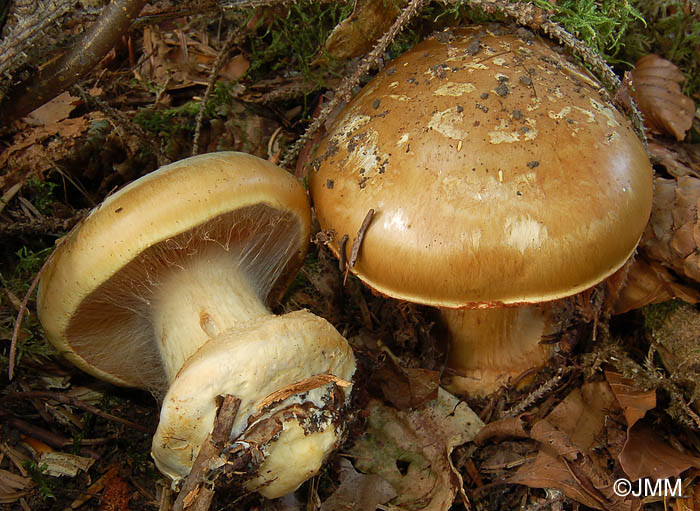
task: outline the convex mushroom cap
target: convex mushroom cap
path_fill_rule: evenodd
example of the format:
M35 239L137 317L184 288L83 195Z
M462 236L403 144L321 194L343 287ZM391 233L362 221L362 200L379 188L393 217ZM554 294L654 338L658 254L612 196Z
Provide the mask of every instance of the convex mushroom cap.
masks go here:
M230 394L242 400L230 440L244 438L252 416L259 423L272 417L282 431L260 447L263 452L288 452L303 444L311 454L298 463L285 464L267 456L249 486L272 498L293 490L320 467L324 457L340 442L344 431L344 409L348 402L355 359L346 341L324 320L302 310L276 318L267 309L279 299L303 261L309 237L310 211L304 188L292 176L268 162L246 154L227 152L198 156L168 165L134 182L105 200L55 250L39 284L38 313L48 338L74 365L113 384L145 388L165 396L152 451L159 469L176 482L188 473L201 445L213 426L218 396ZM315 418L313 429L301 413L284 413L300 407ZM270 402L269 394L286 396ZM270 471L272 464L285 474Z
M599 85L583 70L553 50L550 44L522 29L516 31L501 25L450 30L428 39L391 62L343 109L319 146L311 163L310 190L321 227L338 233L329 246L338 255L342 236L348 233L351 242L370 208L376 212L351 271L379 293L409 301L448 309L469 308L480 309L540 303L570 296L593 286L620 268L634 251L649 216L652 193L652 170L645 150L625 118L602 97ZM491 341L492 348L511 353L509 362L500 363L497 351L468 363L450 361L454 370L470 374L477 392L496 385L515 372L507 366L521 358L525 365L547 356L544 349L525 341L526 350L515 343L507 347ZM488 319L488 310L475 323L490 323L489 335L504 336L506 331L532 330L532 340L546 332L545 311L528 312L529 318ZM478 328L467 325L450 327L454 338L457 330Z

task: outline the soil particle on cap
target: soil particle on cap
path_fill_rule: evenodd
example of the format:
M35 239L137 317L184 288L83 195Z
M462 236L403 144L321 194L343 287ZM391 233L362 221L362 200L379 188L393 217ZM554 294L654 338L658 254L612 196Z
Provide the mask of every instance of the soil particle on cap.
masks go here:
M480 51L481 47L481 43L479 38L478 37L473 40L469 44L466 49L466 53L471 56L475 55Z
M524 75L519 78L520 83L526 86L530 86L532 85L532 81L530 77Z
M387 68L386 74L389 76L393 75L396 71L396 69L394 68L389 68L388 70Z
M379 99L375 99L372 104L372 107L377 110L380 105L380 101Z
M326 183L327 188L329 189L333 189L334 185L334 180L330 179L328 179Z
M483 92L482 94L481 92L480 98L483 99L487 99L489 97L489 93L487 92Z
M457 105L456 108L457 113L462 113L464 109L463 108L461 105Z
M517 110L513 110L512 115L513 119L518 120L520 120L522 117L522 113L520 110L516 109Z
M476 108L484 112L484 113L488 113L489 109L488 107L479 103L476 103Z
M417 84L417 82L415 78L413 77L411 77L406 81L410 84Z
M504 97L508 95L510 91L508 87L504 81L503 81L496 87L495 91L499 96Z
M527 166L530 168L535 168L539 166L540 165L539 161L531 161L527 163Z

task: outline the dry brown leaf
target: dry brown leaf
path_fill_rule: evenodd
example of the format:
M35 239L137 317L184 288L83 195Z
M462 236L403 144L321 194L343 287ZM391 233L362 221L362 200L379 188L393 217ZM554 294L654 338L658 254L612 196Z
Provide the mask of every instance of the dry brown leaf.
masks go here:
M635 385L633 380L624 377L620 374L609 371L605 371L605 376L611 389L623 411L629 429L650 410L656 407L656 394L655 390L645 391L638 390Z
M639 424L630 429L626 445L619 457L620 464L630 480L635 481L642 478L663 479L677 476L691 467L700 468L700 458L683 453L673 448L648 427Z
M608 456L600 453L597 447L604 447L609 414L619 406L607 382L592 382L574 390L543 419L536 421L529 430L529 437L538 442L540 451L534 461L521 466L507 481L537 488L557 488L570 498L595 509L630 511L638 509L641 503L635 498L623 499L616 495L613 488L614 478L607 466ZM527 429L511 422L493 432L506 433L512 431L520 437Z
M26 495L29 489L35 485L30 477L24 477L6 470L0 469L0 504L7 503L14 503L21 497Z
M398 495L391 503L405 509L423 509L427 511L442 511L449 508L461 484L461 478L451 465L450 454L454 447L472 440L484 423L462 402L441 388L437 399L414 411L399 411L373 399L368 406L369 417L366 432L360 437L351 451L357 468L364 473L377 474L390 483Z
M683 284L667 270L657 262L647 260L644 255L640 255L629 267L626 283L615 302L615 314L621 314L633 310L639 309L650 303L659 303L677 298L694 304L700 302L700 291Z
M375 474L366 475L357 472L347 459L340 459L341 484L338 488L321 506L321 511L375 511L378 505L386 503L397 496L396 492L390 484L380 476Z
M400 9L407 4L407 0L391 1L387 2L374 0L357 0L353 13L336 27L325 42L325 50L330 57L338 59L348 59L367 53L373 46L375 42L392 24L400 13Z
M686 79L673 63L654 54L650 54L643 57L638 60L632 73L633 84L634 88L632 94L644 118L644 124L651 132L674 135L678 141L685 139L685 134L691 126L695 112L693 100L681 93L680 83Z
M700 179L692 176L684 176L676 179L655 178L654 199L650 221L642 238L641 247L648 259L655 260L672 269L680 275L700 283L700 219L698 215L698 206L700 202Z
M372 374L371 385L379 387L384 398L399 410L403 410L420 407L425 403L437 398L439 385L439 372L416 368L403 368L389 354Z
M219 74L219 76L231 81L236 81L245 75L250 66L250 62L244 55L240 54L230 59L222 68Z
M586 506L597 509L601 509L599 501L592 497L579 483L563 462L557 457L552 456L540 451L534 461L520 467L516 473L508 479L508 483L521 484L533 488L556 488L560 490L568 497Z
M42 126L54 124L67 118L80 102L80 99L72 96L66 91L27 115L23 120L32 126Z
M653 140L648 140L648 149L652 162L662 164L667 172L674 177L679 177L689 175L700 177L700 153L700 144L677 144L673 146L667 143L661 144Z

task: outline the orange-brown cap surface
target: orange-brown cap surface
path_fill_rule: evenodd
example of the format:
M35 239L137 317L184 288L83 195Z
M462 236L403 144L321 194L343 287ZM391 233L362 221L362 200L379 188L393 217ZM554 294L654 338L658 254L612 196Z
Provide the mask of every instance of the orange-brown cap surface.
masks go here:
M649 216L652 196L652 170L647 154L626 119L603 99L594 80L532 34L501 27L475 27L443 33L426 40L393 61L346 106L315 153L310 172L310 189L321 227L338 233L329 247L338 255L341 236L349 234L345 256L369 209L376 210L352 271L375 290L393 297L436 306L453 307L540 302L568 296L590 287L618 269L634 250Z
M93 375L119 385L157 387L163 379L158 363L158 353L149 310L151 293L158 285L158 275L212 245L224 248L248 276L263 300L282 291L303 261L309 239L310 211L305 190L295 178L269 162L244 153L222 152L198 156L168 165L132 183L105 200L56 249L39 285L38 312L47 337L74 364Z

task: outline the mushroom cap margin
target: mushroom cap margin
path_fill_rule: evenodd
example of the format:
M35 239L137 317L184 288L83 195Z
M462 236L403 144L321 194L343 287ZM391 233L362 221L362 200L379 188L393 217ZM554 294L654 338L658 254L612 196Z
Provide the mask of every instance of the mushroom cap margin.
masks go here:
M82 301L119 270L152 245L184 232L222 214L252 205L263 204L293 214L299 221L300 229L298 247L286 266L273 290L279 298L303 261L307 248L311 223L308 199L302 185L291 175L271 163L251 155L235 152L218 152L191 157L162 167L129 184L103 201L61 242L52 255L39 284L37 303L38 314L48 340L73 364L96 377L117 385L129 386L133 384L93 366L72 349L65 334L72 317Z
M484 307L547 301L569 296L591 287L616 271L633 253L649 217L652 195L652 168L644 148L627 121L619 112L605 102L587 72L565 60L541 39L524 40L502 27L499 35L484 27L472 27L426 40L391 62L343 109L314 154L309 179L310 191L321 227L338 233L328 247L338 256L341 236L349 234L346 256L369 208L376 212L364 238L352 272L378 292L395 298L441 307Z

